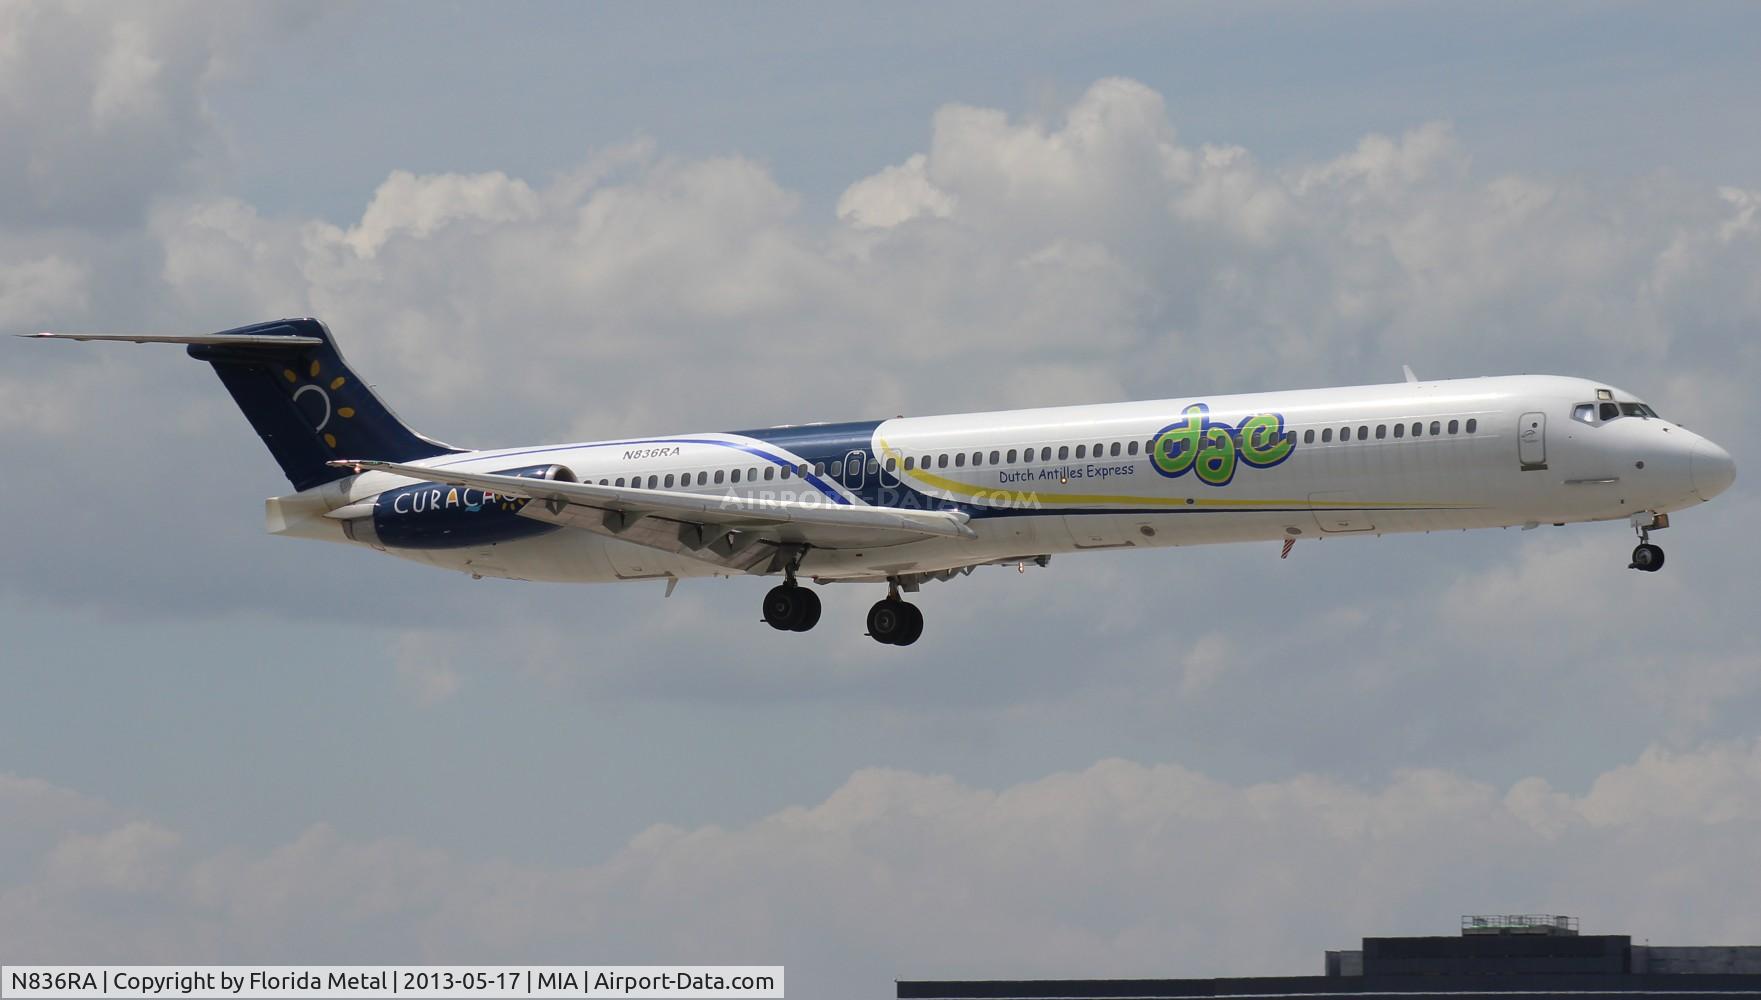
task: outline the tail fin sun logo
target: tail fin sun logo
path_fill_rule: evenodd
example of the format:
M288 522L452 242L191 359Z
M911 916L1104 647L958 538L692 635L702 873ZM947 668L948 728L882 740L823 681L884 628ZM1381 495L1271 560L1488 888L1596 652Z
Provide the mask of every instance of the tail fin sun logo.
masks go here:
M333 449L337 448L337 439L329 428L333 419L350 420L357 412L350 406L334 406L331 394L344 387L348 381L345 376L337 375L324 382L321 362L313 359L306 368L304 378L292 367L283 368L282 375L294 387L291 399L311 423L314 431L320 435L327 447Z
M1191 471L1206 485L1221 487L1231 483L1239 464L1268 469L1285 461L1295 450L1294 438L1285 434L1283 415L1276 413L1260 413L1246 416L1236 425L1211 421L1207 404L1197 403L1185 407L1181 420L1160 430L1152 441L1151 463L1158 473L1168 478L1177 478Z

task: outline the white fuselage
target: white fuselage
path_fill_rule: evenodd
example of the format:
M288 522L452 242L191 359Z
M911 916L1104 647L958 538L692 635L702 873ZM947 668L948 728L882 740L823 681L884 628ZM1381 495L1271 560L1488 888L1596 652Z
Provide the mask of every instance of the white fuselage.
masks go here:
M930 538L874 548L809 548L798 572L817 579L869 579L931 573L988 562L1083 551L1594 521L1673 511L1702 502L1728 486L1735 474L1728 453L1691 431L1644 412L1603 419L1605 402L1631 411L1644 405L1606 384L1558 376L1510 376L891 419L857 424L796 426L740 433L707 433L450 454L418 463L480 473L554 462L583 482L731 496L967 511L974 538ZM491 576L566 582L728 575L724 567L591 531L568 530L472 548L389 550L440 567ZM339 523L310 515L361 504L412 479L372 471L271 503L271 531L342 539ZM437 505L457 501L436 490Z

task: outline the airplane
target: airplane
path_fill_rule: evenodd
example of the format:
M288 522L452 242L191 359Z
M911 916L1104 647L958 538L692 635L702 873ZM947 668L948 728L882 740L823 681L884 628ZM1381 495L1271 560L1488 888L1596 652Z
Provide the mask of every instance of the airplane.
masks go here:
M867 612L867 634L885 645L909 646L923 634L923 614L900 595L989 566L1045 566L1055 554L1223 543L1308 540L1447 530L1627 520L1639 538L1628 567L1654 573L1665 560L1649 533L1668 527L1670 514L1710 500L1732 486L1736 465L1723 447L1660 416L1630 392L1585 378L1529 375L1419 381L1408 367L1401 383L676 434L485 450L454 448L410 430L345 362L325 324L305 317L265 322L205 335L33 334L40 339L178 344L213 368L296 490L265 502L269 533L352 544L473 576L545 581L665 581L668 596L681 578L781 576L762 601L763 620L779 631L806 632L819 622L821 603L804 581L885 584L888 594Z

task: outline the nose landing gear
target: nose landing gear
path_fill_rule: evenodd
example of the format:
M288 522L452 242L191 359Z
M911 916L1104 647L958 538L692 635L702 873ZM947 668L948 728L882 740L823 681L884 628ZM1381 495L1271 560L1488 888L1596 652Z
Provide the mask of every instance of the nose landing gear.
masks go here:
M1656 572L1664 566L1665 556L1662 548L1649 542L1649 534L1651 530L1660 530L1669 527L1668 515L1658 514L1650 517L1649 521L1644 520L1645 515L1635 515L1632 522L1639 539L1640 543L1633 551L1628 568L1648 572Z

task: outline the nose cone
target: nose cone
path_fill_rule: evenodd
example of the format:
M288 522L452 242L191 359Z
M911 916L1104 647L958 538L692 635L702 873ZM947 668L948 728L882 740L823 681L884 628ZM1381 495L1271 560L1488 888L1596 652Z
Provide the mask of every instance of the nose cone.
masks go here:
M1709 441L1702 440L1696 444L1691 453L1690 473L1694 491L1702 500L1709 500L1728 489L1735 480L1735 467L1733 459L1725 450Z

